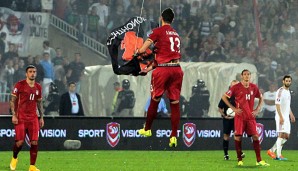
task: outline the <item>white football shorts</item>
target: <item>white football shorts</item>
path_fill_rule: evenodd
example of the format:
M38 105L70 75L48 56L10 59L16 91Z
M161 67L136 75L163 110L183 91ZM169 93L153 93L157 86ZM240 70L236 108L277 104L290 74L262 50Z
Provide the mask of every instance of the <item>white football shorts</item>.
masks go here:
M275 118L276 124L276 131L279 133L285 133L290 134L291 128L291 124L289 119L285 120L284 119L284 123L282 126L280 123L279 118Z

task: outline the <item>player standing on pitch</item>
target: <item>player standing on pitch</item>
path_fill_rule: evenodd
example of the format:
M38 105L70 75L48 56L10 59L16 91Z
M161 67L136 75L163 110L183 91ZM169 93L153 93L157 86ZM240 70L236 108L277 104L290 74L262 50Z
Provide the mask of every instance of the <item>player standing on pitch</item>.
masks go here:
M267 151L267 154L272 158L278 160L287 160L287 158L284 158L281 153L282 149L283 146L288 139L289 139L291 127L290 121L291 119L291 122L295 122L295 117L291 109L291 94L289 90L290 84L291 86L292 77L289 75L285 75L283 78L283 86L278 89L276 93L275 103L276 107L275 117L276 125L276 129L279 134L277 139L275 143L272 148ZM277 156L275 155L275 151L277 152Z
M12 159L10 163L10 169L15 171L17 164L18 160L17 156L22 148L25 138L27 132L29 137L31 145L30 150L30 164L29 171L40 171L34 166L37 158L38 146L38 134L40 127L44 126L43 114L42 99L42 90L41 85L35 82L36 74L36 67L32 65L28 65L26 69L26 79L20 81L16 83L11 95L10 106L11 111L12 115L12 122L15 127L15 143L13 147L13 155ZM38 121L37 108L40 115L40 119Z
M250 82L251 74L249 70L245 69L241 73L241 82L231 87L222 97L222 99L236 114L234 118L234 129L235 129L234 133L235 147L237 155L238 161L238 166L242 166L243 164L242 158L241 153L242 155L242 145L241 141L244 132L246 132L248 136L251 136L253 140L253 145L256 155L257 160L256 165L259 166L271 166L267 163L261 159L260 149L260 145L258 133L256 129L256 121L255 117L259 112L263 99L258 87L254 84ZM235 106L229 102L229 98L233 96L235 97ZM259 98L259 102L256 109L254 109L254 102L255 98Z
M218 110L220 113L223 119L223 134L224 132L223 141L224 159L225 160L230 160L230 158L228 154L229 145L230 135L231 131L234 131L234 117L227 116L226 112L229 107L225 104L223 100L221 99L218 105ZM232 80L229 87L230 88L234 85L240 82L237 80ZM235 106L235 98L232 96L229 100L232 105ZM245 155L242 151L242 158L246 157L245 156Z
M165 91L167 92L167 96L170 100L171 116L171 121L172 131L170 136L170 140L169 147L177 147L177 131L180 119L180 112L179 101L182 84L183 76L183 72L179 64L179 59L181 58L180 49L180 38L177 32L171 27L174 17L174 11L170 8L166 8L162 13L160 18L161 20L162 26L153 30L148 39L144 43L142 47L138 51L137 49L137 54L142 54L153 42L155 47L155 59L153 67L146 68L140 72L142 73L146 73L153 69L154 66L157 68L152 72L151 85L151 99L150 104L147 115L145 127L139 130L140 134L148 137L152 135L151 131L151 127L154 119L156 118L158 105L161 98Z

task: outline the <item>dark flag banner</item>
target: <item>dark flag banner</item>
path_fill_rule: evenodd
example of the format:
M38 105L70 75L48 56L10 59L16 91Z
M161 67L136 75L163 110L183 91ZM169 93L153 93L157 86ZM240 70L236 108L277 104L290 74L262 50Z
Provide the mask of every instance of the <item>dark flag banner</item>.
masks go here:
M132 17L128 22L121 26L111 31L111 32L107 41L108 50L111 57L112 65L114 73L118 75L131 75L138 76L140 71L145 68L152 63L154 59L154 55L149 48L144 55L140 56L134 56L135 51L143 45L144 39L146 35L145 29L150 30L153 25L152 23L148 22L145 18L141 17Z

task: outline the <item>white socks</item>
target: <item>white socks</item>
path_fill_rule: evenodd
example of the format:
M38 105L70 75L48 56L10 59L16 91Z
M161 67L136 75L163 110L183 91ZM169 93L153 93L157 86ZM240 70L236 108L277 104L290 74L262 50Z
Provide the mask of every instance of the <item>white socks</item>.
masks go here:
M275 152L277 149L276 141L275 143L271 149L269 150L273 152Z
M279 138L278 136L276 143L277 149L277 157L280 157L281 155L281 145L283 138Z
M286 142L288 140L283 138L281 144L281 152L282 150L283 146Z
M278 136L276 143L275 142L276 146L277 154L278 159L281 155L282 148L285 143L287 140L288 139L280 138Z

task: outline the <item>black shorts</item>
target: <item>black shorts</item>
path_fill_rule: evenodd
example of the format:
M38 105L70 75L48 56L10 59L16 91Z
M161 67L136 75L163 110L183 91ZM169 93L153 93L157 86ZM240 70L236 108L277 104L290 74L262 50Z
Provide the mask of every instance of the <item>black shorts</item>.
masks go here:
M223 133L226 134L230 134L233 129L234 132L234 119L223 119Z

